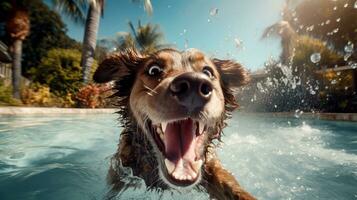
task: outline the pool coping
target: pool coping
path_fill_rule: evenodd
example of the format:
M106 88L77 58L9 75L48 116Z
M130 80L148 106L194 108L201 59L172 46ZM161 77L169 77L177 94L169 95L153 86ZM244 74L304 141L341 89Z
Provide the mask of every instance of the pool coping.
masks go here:
M3 115L38 115L49 114L53 115L60 114L110 114L114 113L118 110L117 109L107 108L91 109L83 108L67 108L47 107L0 107L0 116Z
M296 116L294 115L297 115L293 112L274 112L262 113L256 112L258 113L249 112L245 112L243 111L240 113L245 114L249 114L261 116L265 116L267 115L275 117L292 117L304 119L318 119L322 120L339 121L344 121L357 122L357 113L320 113L316 112L316 113L309 112L300 114Z
M68 108L46 107L0 107L0 115L32 115L55 114L110 114L115 113L118 109L108 108L91 109L85 108ZM348 121L357 122L357 113L313 113L303 113L297 117L299 118L328 120L341 121ZM246 112L242 111L239 113L245 114L249 114L261 116L265 116L267 115L275 117L295 117L295 112L270 112L266 113L252 112Z

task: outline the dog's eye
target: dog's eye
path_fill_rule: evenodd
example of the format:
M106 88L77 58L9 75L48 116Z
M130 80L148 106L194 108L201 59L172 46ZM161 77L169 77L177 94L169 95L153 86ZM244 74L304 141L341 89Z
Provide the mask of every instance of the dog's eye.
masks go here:
M158 75L163 71L162 68L157 65L153 65L149 68L148 73L150 76L154 76Z
M205 66L202 71L202 72L208 76L210 78L214 77L213 76L213 71L210 67L206 66Z

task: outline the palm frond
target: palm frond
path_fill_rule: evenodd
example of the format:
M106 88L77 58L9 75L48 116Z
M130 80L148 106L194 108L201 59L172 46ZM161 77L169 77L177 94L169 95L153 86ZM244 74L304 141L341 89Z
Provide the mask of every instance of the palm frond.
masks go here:
M86 19L85 10L86 12L87 4L87 0L52 0L52 2L54 6L56 11L62 12L68 16L76 23L80 24L84 24Z
M291 26L289 22L285 21L280 21L266 28L265 29L263 33L261 38L264 39L273 36L277 36L289 38L294 36L296 33Z

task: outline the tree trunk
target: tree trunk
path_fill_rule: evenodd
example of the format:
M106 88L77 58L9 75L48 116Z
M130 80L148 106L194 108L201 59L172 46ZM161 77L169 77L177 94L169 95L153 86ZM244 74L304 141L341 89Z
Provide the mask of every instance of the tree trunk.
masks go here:
M13 44L13 54L12 73L12 80L13 94L13 98L21 100L20 99L20 92L21 74L21 68L22 50L22 40L18 39L16 39Z
M101 5L98 4L100 3L91 3L88 11L85 28L83 43L82 55L81 64L83 71L83 81L85 84L89 82L90 78L91 67L93 63L95 49L96 47L97 34L99 25L99 21L101 14Z

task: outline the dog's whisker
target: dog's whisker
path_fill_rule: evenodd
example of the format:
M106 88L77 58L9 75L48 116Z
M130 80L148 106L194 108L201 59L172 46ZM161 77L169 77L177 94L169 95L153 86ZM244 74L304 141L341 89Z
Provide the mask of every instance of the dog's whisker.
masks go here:
M158 92L157 92L148 86L144 84L143 83L144 88L145 88L156 94L158 94Z
M149 92L146 91L146 95L147 94L150 96L155 96Z

